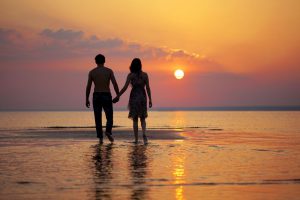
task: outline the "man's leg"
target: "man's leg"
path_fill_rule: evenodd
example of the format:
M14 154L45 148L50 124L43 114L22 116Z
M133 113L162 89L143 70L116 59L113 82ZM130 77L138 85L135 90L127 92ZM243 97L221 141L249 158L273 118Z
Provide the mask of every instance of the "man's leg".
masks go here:
M108 138L112 143L114 140L112 136L113 119L113 111L112 98L110 94L107 94L103 100L103 107L105 114L107 122L106 123L106 134Z
M102 105L101 101L100 96L99 94L94 94L93 97L93 103L94 113L95 121L97 136L101 142L103 141L103 137L102 122Z

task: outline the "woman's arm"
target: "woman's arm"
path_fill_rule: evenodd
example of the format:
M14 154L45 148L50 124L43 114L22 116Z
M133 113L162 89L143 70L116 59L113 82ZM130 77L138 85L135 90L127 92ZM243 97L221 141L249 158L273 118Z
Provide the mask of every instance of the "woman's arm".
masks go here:
M113 85L116 95L120 94L119 93L119 90L118 85L115 78L113 71L111 69L111 81Z
M131 74L128 74L127 79L124 86L119 93L119 95L116 95L119 97L126 91L129 85L131 78Z
M130 73L127 77L127 79L124 86L119 93L120 94L116 94L118 95L113 99L113 102L117 102L122 94L126 91L129 85L131 78Z
M148 75L146 73L146 90L148 95L149 101L149 108L153 107L152 106L152 104L151 91L150 87Z

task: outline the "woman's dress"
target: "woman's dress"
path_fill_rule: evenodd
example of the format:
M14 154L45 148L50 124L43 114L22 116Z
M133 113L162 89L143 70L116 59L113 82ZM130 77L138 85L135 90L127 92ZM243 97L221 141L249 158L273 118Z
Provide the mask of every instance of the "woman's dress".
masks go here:
M148 114L147 113L147 98L145 89L146 81L144 77L143 79L143 72L142 72L138 74L133 74L133 78L131 79L131 83L132 89L130 95L128 107L129 109L129 113L128 118L129 118L133 119L138 117L141 118L147 118Z

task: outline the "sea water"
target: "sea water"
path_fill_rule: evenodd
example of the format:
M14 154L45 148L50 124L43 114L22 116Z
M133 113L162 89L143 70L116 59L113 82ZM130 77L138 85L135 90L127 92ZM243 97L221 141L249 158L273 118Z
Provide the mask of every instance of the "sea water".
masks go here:
M279 132L300 133L300 111L150 111L147 121L147 126L150 128L205 128L218 129L228 131L260 132L270 132L277 133ZM59 127L63 128L74 127L95 127L93 112L83 111L77 112L79 111L52 111L50 112L40 111L38 112L0 112L0 130L21 129L40 128ZM114 126L128 128L132 128L132 121L127 117L129 112L123 111L116 111L114 114ZM105 125L105 117L103 113L103 125Z
M300 112L292 111L273 111L269 112L253 111L151 111L147 120L149 144L145 145L141 142L137 145L130 142L133 138L132 129L132 121L127 118L128 113L124 111L115 112L114 125L115 142L111 145L106 139L103 145L98 144L95 134L93 112L77 112L0 112L0 199L174 199L178 200L191 199L246 199L299 199L300 192ZM119 133L128 134L128 138L121 137ZM179 134L180 137L168 137L173 134Z

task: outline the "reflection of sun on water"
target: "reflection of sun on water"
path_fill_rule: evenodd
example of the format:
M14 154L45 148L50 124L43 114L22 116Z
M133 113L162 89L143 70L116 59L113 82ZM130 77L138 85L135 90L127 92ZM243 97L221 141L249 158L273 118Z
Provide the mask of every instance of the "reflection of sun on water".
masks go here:
M186 120L185 120L186 118L185 113L181 111L175 111L172 113L172 117L171 120L172 118L171 124L175 126L177 128L181 128L185 126L186 126Z
M173 174L175 178L175 182L176 184L184 182L183 181L184 171L184 166L182 164L178 164L174 166L176 167L175 169L173 173ZM179 157L178 160L180 160Z
M182 185L179 185L185 183L184 176L185 178L185 171L184 166L185 158L182 154L178 153L180 154L175 154L178 156L174 158L174 168L175 166L173 173L174 179L175 179L174 183L178 186L175 191L176 199L179 200L183 200L184 198L183 190L184 192L184 190Z
M183 200L184 199L183 192L183 186L180 186L176 188L176 200Z

